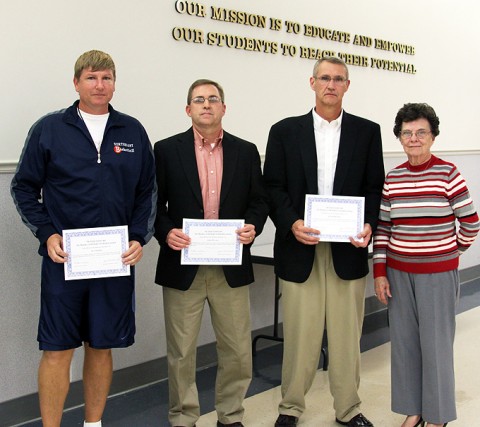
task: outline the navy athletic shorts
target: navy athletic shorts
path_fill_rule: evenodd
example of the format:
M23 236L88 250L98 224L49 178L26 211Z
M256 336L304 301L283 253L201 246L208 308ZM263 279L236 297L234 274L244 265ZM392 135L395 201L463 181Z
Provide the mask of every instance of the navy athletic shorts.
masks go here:
M127 347L134 343L135 321L134 269L131 269L131 275L127 276L108 278L65 281L64 276L64 264L55 263L48 257L44 257L42 265L41 296L41 307L37 338L40 350L66 350L81 346L84 342L88 342L92 348L103 349Z

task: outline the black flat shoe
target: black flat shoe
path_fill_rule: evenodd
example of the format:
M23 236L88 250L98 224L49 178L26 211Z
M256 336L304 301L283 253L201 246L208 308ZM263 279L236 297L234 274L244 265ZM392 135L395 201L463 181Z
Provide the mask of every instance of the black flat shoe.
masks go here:
M425 421L421 421L421 422L420 426L423 427L427 426L426 425L426 422ZM448 421L447 423L445 423L444 422L443 427L446 427L448 425ZM417 425L413 427L415 427L419 425L420 424L415 424Z
M425 426L425 422L423 420L421 416L419 420L413 427L423 427Z

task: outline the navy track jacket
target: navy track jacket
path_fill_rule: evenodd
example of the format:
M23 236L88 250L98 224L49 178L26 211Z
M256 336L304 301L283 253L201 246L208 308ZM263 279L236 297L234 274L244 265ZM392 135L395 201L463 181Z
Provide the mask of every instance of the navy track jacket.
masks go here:
M153 150L145 130L138 120L116 111L109 105L109 116L101 147L101 163L97 162L98 154L94 143L83 121L77 112L78 100L69 108L46 115L34 124L28 134L11 187L12 196L23 221L40 241L39 255L47 256L45 241L54 233L61 234L64 229L127 225L129 230L129 240L135 240L144 246L153 235L156 210L156 188Z

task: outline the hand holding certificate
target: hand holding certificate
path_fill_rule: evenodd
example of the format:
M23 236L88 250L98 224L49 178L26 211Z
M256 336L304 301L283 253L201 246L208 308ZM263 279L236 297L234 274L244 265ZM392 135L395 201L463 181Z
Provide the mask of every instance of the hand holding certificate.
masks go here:
M364 224L364 197L335 196L313 195L306 195L305 210L305 225L320 231L319 237L321 241L340 242L350 242L350 237L360 241L356 236L363 230Z
M182 249L181 258L181 264L186 265L241 265L243 249L238 237L236 231L244 226L244 220L209 220L183 219L183 232L190 237L191 241L190 245L186 248Z
M106 227L64 230L63 233L63 243L65 251L68 253L68 258L65 264L65 280L73 280L108 277L127 276L130 274L130 266L122 263L122 255L128 248L128 226L119 226L117 227Z

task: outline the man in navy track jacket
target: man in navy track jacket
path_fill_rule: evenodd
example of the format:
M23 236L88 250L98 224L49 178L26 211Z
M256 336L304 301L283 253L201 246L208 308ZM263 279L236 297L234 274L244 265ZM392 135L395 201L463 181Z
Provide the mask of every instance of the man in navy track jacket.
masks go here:
M29 133L11 187L12 196L23 221L40 242L39 253L43 258L41 280L41 306L38 333L39 348L43 351L39 369L39 392L41 415L44 426L60 426L64 403L69 389L71 360L75 349L83 344L85 349L84 368L85 426L100 426L112 377L112 348L127 347L134 343L135 326L134 287L134 268L128 276L65 281L64 264L69 257L63 245L62 230L128 225L129 247L122 255L123 264L133 267L142 257L142 247L152 238L156 207L156 187L153 151L145 130L137 120L114 110L109 103L115 90L115 64L108 54L98 51L89 51L80 56L75 65L74 86L80 98L69 108L46 115L34 124Z

